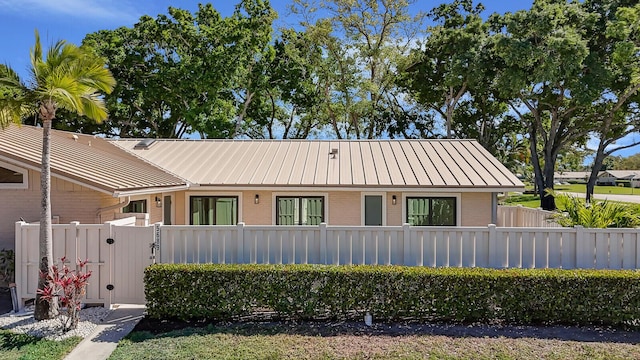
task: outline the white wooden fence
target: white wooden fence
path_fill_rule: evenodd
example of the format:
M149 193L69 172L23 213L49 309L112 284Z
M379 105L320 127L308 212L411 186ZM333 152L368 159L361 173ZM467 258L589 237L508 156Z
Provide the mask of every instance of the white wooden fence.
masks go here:
M445 267L530 268L557 268L636 269L640 267L640 229L540 228L495 227L413 227L408 225L383 227L309 226L248 226L241 223L236 226L166 226L159 224L143 227L124 225L115 221L100 225L83 225L76 223L65 225L54 225L54 257L90 259L89 269L93 271L85 302L109 304L114 303L144 303L143 282L143 269L154 261L162 263L246 263L291 264L303 263L344 265L349 264L370 264ZM16 279L20 299L35 298L38 272L38 225L17 222L16 227ZM159 248L152 259L152 249L154 244Z
M561 227L558 223L551 219L554 212L524 207L521 204L516 206L498 206L497 226L504 227Z
M54 262L58 264L63 256L67 258L67 264L73 269L76 259L89 260L86 270L92 271L84 301L88 303L104 304L107 308L110 304L120 302L144 303L144 297L141 275L144 268L152 263L147 253L149 242L153 242L153 227L135 227L136 217L129 217L100 224L82 224L75 222L68 224L52 225ZM15 232L16 282L19 301L35 298L39 273L39 223L29 224L17 221ZM130 275L136 278L133 282L139 281L134 285L120 281L120 286L109 290L110 286L122 279L128 279ZM111 241L115 237L120 239Z
M510 228L491 225L484 227L413 227L406 224L401 227L377 227L307 226L249 226L241 223L236 226L161 226L159 259L160 263L253 263L282 264L307 263L340 265L361 264L428 266L511 268L561 268L634 269L640 267L640 233L638 229L586 229L581 227L569 228Z

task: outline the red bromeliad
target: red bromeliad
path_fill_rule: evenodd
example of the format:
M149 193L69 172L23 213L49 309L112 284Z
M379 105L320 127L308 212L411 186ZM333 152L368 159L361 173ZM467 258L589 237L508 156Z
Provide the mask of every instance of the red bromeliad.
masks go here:
M83 271L89 260L80 261L79 258L76 263L76 270L71 270L65 263L67 257L62 257L60 266L54 265L48 274L41 273L47 284L43 290L38 290L41 301L47 301L52 307L56 307L58 302L62 307L66 308L66 314L58 314L59 318L62 323L65 332L76 328L79 320L79 312L81 308L82 298L84 296L89 277L91 276L91 271Z

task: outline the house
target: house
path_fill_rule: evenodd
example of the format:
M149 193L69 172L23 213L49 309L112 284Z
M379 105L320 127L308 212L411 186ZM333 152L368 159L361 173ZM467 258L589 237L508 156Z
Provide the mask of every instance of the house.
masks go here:
M628 181L631 187L637 188L640 187L640 170L607 170L602 172L598 175L597 182L596 180L597 185L603 185L616 186L616 181Z
M175 191L188 188L186 181L147 162L101 138L97 137L53 130L51 145L51 197L53 222L68 223L75 220L84 223L100 223L114 219L115 213L137 211L136 204L127 201L132 196L145 196L149 193L158 193ZM22 219L28 222L38 222L40 218L40 171L42 139L42 129L24 125L20 127L12 126L0 131L0 248L13 248L15 222ZM160 217L150 219L159 222Z
M556 172L554 175L554 180L558 182L581 183L586 183L590 176L590 172L568 171L562 172Z
M249 225L315 225L319 224L388 226L406 223L427 226L484 226L496 222L497 192L521 191L525 186L474 140L207 140L125 139L111 140L53 130L51 158L52 180L52 214L59 217L59 221L101 222L112 219L122 212L148 213L152 222L162 221L166 224L227 225L243 222ZM0 172L15 175L22 180L0 178L0 246L12 247L14 223L21 217L28 221L39 221L39 166L42 129L28 126L12 126L0 132Z

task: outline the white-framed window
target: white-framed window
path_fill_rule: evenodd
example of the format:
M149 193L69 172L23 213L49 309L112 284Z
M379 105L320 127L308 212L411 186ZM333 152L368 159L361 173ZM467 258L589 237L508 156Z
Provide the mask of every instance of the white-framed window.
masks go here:
M435 194L425 193L403 193L403 207L402 211L403 223L407 223L414 226L459 226L461 222L461 197L459 193L439 193Z
M235 196L189 195L190 220L189 225L236 225L238 222L238 208L239 198Z
M0 189L28 189L28 170L6 163L0 161Z
M243 221L242 212L242 202L243 200L241 192L230 192L222 191L218 192L206 191L187 191L185 194L185 224L196 225L234 225Z
M136 200L130 200L129 204L126 206L122 208L122 213L147 213L148 211L148 204L147 199L140 199Z
M300 193L294 192L272 192L273 200L272 224L277 225L317 225L328 222L328 193L304 192Z
M365 226L386 226L386 208L387 196L385 192L363 192L361 199L361 223Z

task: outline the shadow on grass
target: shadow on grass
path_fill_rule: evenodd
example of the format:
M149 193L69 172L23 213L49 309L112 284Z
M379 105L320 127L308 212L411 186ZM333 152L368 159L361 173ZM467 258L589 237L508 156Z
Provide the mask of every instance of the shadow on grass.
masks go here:
M369 337L384 336L400 337L405 336L439 336L473 338L509 338L513 339L528 338L552 340L587 342L602 342L636 344L640 343L640 331L627 331L619 329L602 327L585 327L554 325L550 326L532 326L465 324L418 323L375 323L371 326L367 326L362 322L313 322L309 321L299 322L288 321L270 322L242 322L226 323L206 321L194 321L190 322L159 320L144 318L127 338L135 343L149 339L156 338L211 334L226 334L242 336L260 336L283 335L316 336L328 337L333 336L365 336Z
M5 350L19 349L28 345L34 345L41 341L40 339L26 334L13 333L9 331L5 330L0 330L0 351Z

